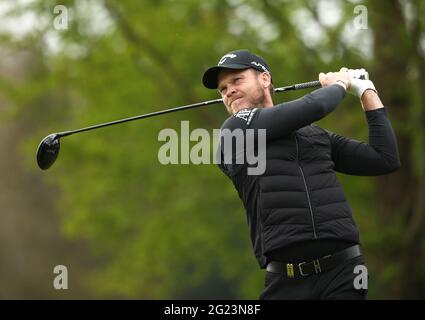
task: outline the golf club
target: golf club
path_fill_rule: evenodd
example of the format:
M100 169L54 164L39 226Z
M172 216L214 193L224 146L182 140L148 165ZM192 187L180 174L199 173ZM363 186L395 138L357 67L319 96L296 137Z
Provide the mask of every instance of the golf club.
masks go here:
M39 168L43 170L46 170L51 167L57 158L60 150L60 138L61 138L82 132L123 123L141 119L178 111L215 104L223 102L222 98L192 104L173 108L141 115L105 123L91 126L84 128L56 133L51 134L45 137L40 143L37 149L36 157ZM275 88L274 91L279 92L302 89L321 86L320 82L317 80L284 87ZM366 76L362 74L361 79L368 78L366 72Z

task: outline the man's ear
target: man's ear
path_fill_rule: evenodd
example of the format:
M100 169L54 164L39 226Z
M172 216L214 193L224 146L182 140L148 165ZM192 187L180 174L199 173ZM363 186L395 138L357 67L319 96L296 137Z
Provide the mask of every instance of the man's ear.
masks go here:
M268 72L264 72L262 73L261 74L262 84L264 88L266 88L270 86L271 82L271 76Z

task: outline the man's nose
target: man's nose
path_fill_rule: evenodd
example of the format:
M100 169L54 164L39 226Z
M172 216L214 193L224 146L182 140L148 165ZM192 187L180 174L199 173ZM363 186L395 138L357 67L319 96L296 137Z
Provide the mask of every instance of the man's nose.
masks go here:
M227 97L230 97L236 93L236 89L232 86L230 87L229 87L226 93Z

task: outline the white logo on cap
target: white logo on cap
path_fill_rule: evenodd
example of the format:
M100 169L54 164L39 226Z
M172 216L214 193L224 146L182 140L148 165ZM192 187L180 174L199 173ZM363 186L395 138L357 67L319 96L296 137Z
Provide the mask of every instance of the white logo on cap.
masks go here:
M267 70L267 68L261 64L257 62L253 61L250 63L252 64L263 69L264 73L265 72L271 73Z
M223 64L226 60L228 58L234 58L238 56L235 54L227 54L223 56L220 60L218 64L219 65Z

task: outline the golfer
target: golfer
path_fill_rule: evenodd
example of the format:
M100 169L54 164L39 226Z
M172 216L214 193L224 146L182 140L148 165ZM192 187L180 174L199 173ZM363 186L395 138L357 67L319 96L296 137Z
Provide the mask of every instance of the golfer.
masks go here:
M384 175L397 170L400 166L396 139L386 111L371 80L359 80L357 75L365 70L350 70L343 68L338 72L320 73L318 78L323 87L296 100L274 105L273 100L273 82L271 70L264 59L246 50L237 50L225 54L214 67L209 68L203 75L203 83L207 88L219 90L230 116L222 125L221 132L225 129L232 131L238 129L245 133L250 129L266 129L266 168L264 174L248 174L249 163L219 161L219 167L232 181L246 210L250 234L255 255L261 268L266 269L265 285L259 299L366 299L367 293L364 283L360 287L355 285L355 279L360 275L354 271L358 265L365 271L365 263L360 246L359 231L353 218L349 203L337 178L337 172L353 175L366 176ZM366 117L369 133L369 143L354 140L321 128L313 123L333 112L348 92L359 98ZM231 147L233 154L229 155L221 142L218 152L220 159L230 158L234 159L238 156Z

